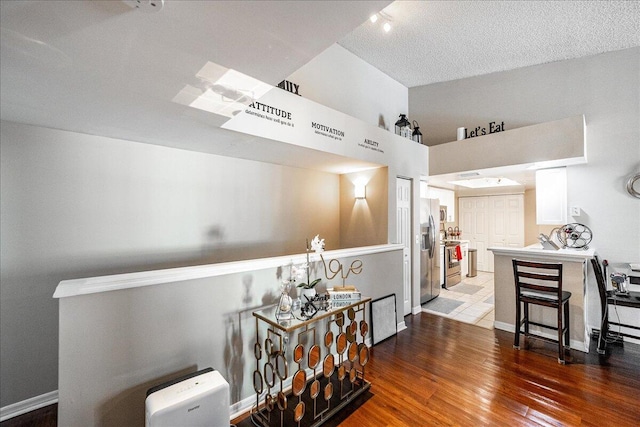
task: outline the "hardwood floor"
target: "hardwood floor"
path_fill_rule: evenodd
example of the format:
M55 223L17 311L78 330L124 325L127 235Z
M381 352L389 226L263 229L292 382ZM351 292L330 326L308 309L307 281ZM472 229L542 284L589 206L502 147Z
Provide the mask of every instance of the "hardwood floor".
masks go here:
M372 385L370 395L337 421L328 424L344 427L389 426L630 426L640 426L640 346L627 343L622 347L610 346L607 356L597 356L594 340L589 354L573 350L565 366L557 364L557 347L549 343L530 340L528 349L513 350L513 333L491 330L426 313L406 317L407 330L373 348L366 374ZM0 423L0 427L35 426L56 426L54 413L53 422L33 421L20 422L19 417ZM233 423L248 422L245 416L238 419Z

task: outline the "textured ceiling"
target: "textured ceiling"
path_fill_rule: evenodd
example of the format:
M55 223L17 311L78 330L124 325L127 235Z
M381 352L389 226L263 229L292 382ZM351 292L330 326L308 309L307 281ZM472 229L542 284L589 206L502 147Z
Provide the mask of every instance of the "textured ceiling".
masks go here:
M342 46L409 88L439 82L452 80L628 48L640 45L640 1L395 1L382 11L388 17L393 29L385 34L381 28L383 18L374 24L366 22L338 42Z
M590 2L398 1L199 1L165 0L161 11L149 14L129 7L126 1L1 1L0 119L28 124L233 156L281 162L287 160L297 166L324 164L327 170L341 163L350 168L351 160L311 156L286 156L266 142L247 143L232 132L220 129L220 118L171 101L186 85L205 90L197 72L211 61L275 85L336 42L406 86L411 87L636 46L640 45L640 2ZM387 35L366 19L381 8L394 27Z
M354 161L324 154L288 156L280 152L270 143L249 143L257 138L242 138L237 134L218 127L228 118L207 113L172 101L187 86L203 92L211 85L198 74L205 65L213 63L238 71L272 85L277 84L368 19L370 15L389 5L391 1L205 1L165 0L162 9L147 13L129 6L133 1L15 1L1 0L0 5L1 53L0 68L0 118L6 120L52 128L245 158L307 166L324 165L330 170L341 164L348 168Z

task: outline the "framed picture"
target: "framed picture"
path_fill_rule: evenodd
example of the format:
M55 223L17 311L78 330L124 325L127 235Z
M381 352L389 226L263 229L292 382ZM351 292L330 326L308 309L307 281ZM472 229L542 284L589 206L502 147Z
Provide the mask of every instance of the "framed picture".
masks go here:
M396 298L396 294L391 294L371 301L371 325L372 341L373 345L385 340L397 334L397 327Z

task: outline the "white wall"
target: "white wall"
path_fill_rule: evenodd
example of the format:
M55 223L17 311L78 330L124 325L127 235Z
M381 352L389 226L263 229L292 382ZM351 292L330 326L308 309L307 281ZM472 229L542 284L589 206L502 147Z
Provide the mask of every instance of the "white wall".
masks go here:
M58 389L58 301L51 297L60 280L143 270L299 253L305 250L305 240L319 233L326 239L327 249L339 248L339 179L337 175L95 136L29 126L2 121L1 128L1 285L0 289L1 407Z
M2 270L0 335L2 366L0 373L0 407L57 390L58 306L51 296L59 280L73 278L295 253L302 251L305 239L319 233L326 239L328 249L340 248L340 183L336 175L102 137L2 122L1 251ZM289 79L301 84L301 95L372 124L392 129L398 114L406 112L408 93L406 88L336 45ZM409 176L417 181L428 160L404 154L390 153L389 181L395 189L395 175ZM388 241L395 241L395 197L389 197Z
M590 226L594 235L592 245L609 263L638 262L640 258L640 201L625 193L625 183L629 176L640 171L640 47L572 60L562 61L466 79L413 88L409 91L410 113L434 117L432 143L449 142L455 135L455 126L473 127L495 121L504 121L506 129L584 114L586 119L587 151L588 164L568 167L568 206L579 206L584 213L573 220ZM596 289L589 288L589 322L592 327L598 324L599 310Z
M356 56L338 44L334 44L329 48L291 75L288 80L300 85L300 95L359 119L369 124L384 128L393 132L395 123L401 113L407 113L408 105L408 89L404 86Z
M395 123L401 113L406 113L408 109L408 89L404 86L340 46L335 44L291 75L288 80L300 85L300 95L368 123L388 130L393 133ZM404 149L396 149L386 159L388 167L388 230L389 242L394 243L399 242L396 227L396 198L395 189L397 177L411 179L413 196L412 222L415 235L419 229L419 182L422 177L428 175L428 166L421 166L425 162L429 163L427 150L415 150L415 146ZM412 288L414 313L420 313L419 294L420 296L419 246L414 240L413 255ZM418 145L409 141L409 145Z

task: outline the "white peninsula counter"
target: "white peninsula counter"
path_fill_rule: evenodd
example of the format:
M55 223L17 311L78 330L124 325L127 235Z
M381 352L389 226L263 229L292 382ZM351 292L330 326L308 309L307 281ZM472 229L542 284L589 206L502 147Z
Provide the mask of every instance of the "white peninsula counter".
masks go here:
M495 328L515 333L515 286L512 259L519 259L538 262L559 262L563 264L563 289L572 293L569 304L570 308L570 328L571 348L586 352L589 348L589 335L587 329L587 314L585 308L589 306L587 302L587 269L591 259L596 253L594 249L583 250L576 249L545 250L538 244L522 248L492 247L487 249L494 253L495 316ZM554 325L555 314L545 307L530 306L530 318L535 321ZM554 338L549 332L537 329L538 333Z

